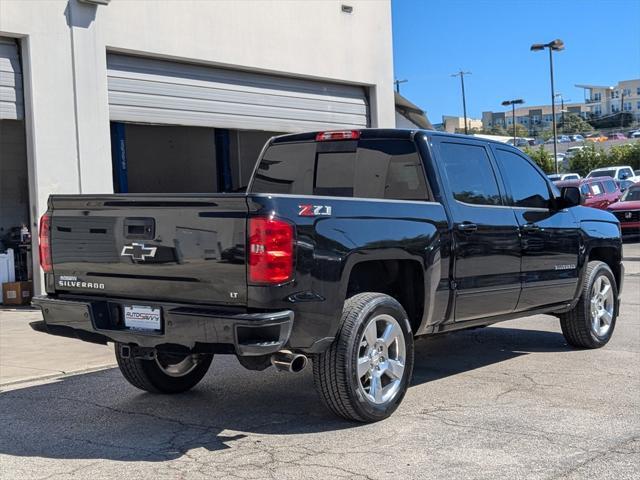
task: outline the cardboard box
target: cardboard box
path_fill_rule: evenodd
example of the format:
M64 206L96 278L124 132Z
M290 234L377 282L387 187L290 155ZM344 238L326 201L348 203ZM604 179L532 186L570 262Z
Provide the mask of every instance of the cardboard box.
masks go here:
M21 282L10 282L2 284L2 289L3 305L27 305L30 303L33 293L32 282L28 281L23 281Z

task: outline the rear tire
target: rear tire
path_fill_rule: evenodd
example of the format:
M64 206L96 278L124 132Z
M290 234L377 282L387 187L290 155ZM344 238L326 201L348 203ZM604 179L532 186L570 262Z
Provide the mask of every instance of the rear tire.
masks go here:
M407 315L403 308L394 298L380 293L370 292L358 294L346 300L343 310L341 328L335 340L327 350L313 357L313 371L315 387L327 408L337 415L350 420L365 422L375 422L389 417L401 403L412 377L414 356L413 337Z
M576 347L592 349L600 348L607 344L613 333L618 312L618 292L615 278L608 265L600 261L593 261L588 264L585 274L585 279L581 295L575 307L570 311L559 316L562 332L568 344Z
M155 359L151 360L123 356L121 350L121 344L115 343L115 352L118 365L125 379L132 385L138 388L152 393L173 394L188 391L200 382L209 369L213 358L213 354L196 354L184 356L182 359L165 355L157 354Z

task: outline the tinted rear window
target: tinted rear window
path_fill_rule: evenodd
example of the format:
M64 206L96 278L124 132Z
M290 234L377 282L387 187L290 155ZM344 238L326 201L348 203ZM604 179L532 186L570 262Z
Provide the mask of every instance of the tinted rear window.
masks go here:
M590 173L588 177L590 178L597 177L615 177L615 170L605 170L601 171L595 171Z
M282 143L270 146L266 151L258 167L251 189L251 193L282 193L298 195L314 195L411 200L424 200L429 198L422 163L414 143L408 140L388 139L366 139L358 141Z

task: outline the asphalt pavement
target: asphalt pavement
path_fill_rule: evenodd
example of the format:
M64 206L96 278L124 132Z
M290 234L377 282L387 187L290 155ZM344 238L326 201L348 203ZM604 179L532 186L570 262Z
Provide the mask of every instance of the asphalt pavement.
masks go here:
M398 411L386 421L365 426L340 420L325 411L314 391L310 370L297 375L274 372L251 372L242 368L234 357L217 356L205 380L191 392L172 396L156 396L138 391L125 382L116 368L107 368L110 352L95 350L107 360L100 371L70 375L43 373L41 379L5 382L0 388L0 479L92 479L115 478L138 479L294 479L321 478L384 479L388 478L455 479L625 479L638 478L640 463L640 244L625 245L626 271L622 309L612 341L601 350L576 350L567 346L555 317L536 316L417 342L414 381ZM5 338L7 312L1 312L0 335ZM12 345L1 343L3 360ZM64 345L72 358L74 347ZM65 371L52 363L51 370ZM82 365L92 368L83 356ZM21 310L10 315L26 315Z

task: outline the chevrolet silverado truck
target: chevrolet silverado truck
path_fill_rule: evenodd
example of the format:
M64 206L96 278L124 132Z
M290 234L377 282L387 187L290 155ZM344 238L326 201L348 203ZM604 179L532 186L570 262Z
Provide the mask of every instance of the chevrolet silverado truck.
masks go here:
M246 193L173 194L52 195L40 224L38 249L47 293L32 302L42 310L44 320L32 323L34 330L100 344L114 343L117 362L126 380L140 389L156 393L179 393L192 388L202 379L216 354L234 354L246 369L261 370L271 367L297 373L311 360L315 387L324 404L335 414L354 421L371 422L387 418L399 405L411 381L414 358L414 337L490 325L500 321L542 313L556 315L567 343L578 348L600 348L610 340L617 320L623 272L620 226L613 214L580 206L580 191L572 186L559 191L524 153L508 145L470 137L418 130L366 129L284 135L270 139L261 152Z

